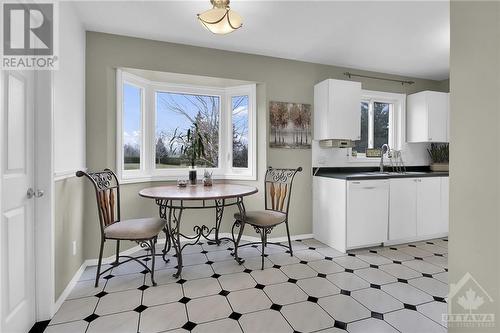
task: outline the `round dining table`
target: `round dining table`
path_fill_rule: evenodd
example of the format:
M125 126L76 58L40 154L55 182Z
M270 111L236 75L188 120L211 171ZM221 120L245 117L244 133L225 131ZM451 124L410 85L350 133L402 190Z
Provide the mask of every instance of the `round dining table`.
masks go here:
M166 237L165 246L163 252L164 256L170 250L171 244L176 252L177 264L177 271L174 275L177 279L181 276L183 264L182 257L182 252L185 247L189 245L194 245L198 243L202 237L208 241L220 245L222 240L227 240L231 241L235 244L239 242L243 228L241 224L237 239L234 238L234 229L232 238L219 238L219 232L225 207L236 205L238 208L241 216L245 216L245 208L243 198L258 192L257 188L252 186L233 184L219 183L215 183L211 186L195 185L188 185L184 187L180 187L176 185L170 185L146 188L138 192L140 196L146 198L154 199L159 208L159 216L166 221ZM197 225L193 228L194 234L187 236L181 232L181 228L182 214L184 210L193 209L211 209L215 209L215 223L213 226L201 225ZM237 248L235 245L234 249L234 257L237 262L242 263L237 253ZM181 237L187 241L181 244Z

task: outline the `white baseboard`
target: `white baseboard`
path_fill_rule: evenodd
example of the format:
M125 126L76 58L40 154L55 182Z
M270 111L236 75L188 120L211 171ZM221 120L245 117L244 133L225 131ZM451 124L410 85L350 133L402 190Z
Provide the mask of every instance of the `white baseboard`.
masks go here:
M55 314L74 288L76 284L79 280L85 269L87 267L85 262L84 262L77 271L57 300L53 305L53 308L51 312L53 314Z
M404 239L397 240L393 240L384 242L384 246L396 245L400 244L416 242L440 238L448 237L448 233L441 233L437 234L424 236L413 237Z
M96 266L98 262L98 259L88 259L82 264L66 287L63 292L54 304L52 313L55 314L62 304L64 302L71 292L80 278L80 277L86 268L92 266ZM120 252L120 255L130 255L142 249L139 245ZM298 235L290 236L291 240L299 240L313 238L313 234L301 234L303 235ZM242 235L242 240L252 242L259 242L261 237ZM287 237L276 237L274 238L269 238L268 241L271 242L283 242L288 240ZM115 255L102 259L102 264L107 264L112 263L115 259ZM232 237L230 233L221 233L219 237ZM162 238L158 240L158 244L164 244L166 239ZM187 239L181 238L181 241L185 241Z

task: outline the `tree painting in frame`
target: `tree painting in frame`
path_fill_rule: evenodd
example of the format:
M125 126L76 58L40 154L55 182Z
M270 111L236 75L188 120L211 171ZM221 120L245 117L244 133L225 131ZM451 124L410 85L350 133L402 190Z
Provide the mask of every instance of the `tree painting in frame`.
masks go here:
M269 143L271 148L281 148L310 149L312 137L311 130L311 105L309 104L281 102L271 101L269 105L270 128Z

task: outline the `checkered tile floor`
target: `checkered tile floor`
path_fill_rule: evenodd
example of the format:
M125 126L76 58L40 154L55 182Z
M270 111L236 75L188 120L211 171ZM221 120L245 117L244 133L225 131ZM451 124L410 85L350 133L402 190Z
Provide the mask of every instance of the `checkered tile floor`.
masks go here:
M447 308L448 279L447 266L447 238L402 245L359 250L343 254L313 239L293 242L294 256L287 254L283 248L271 245L266 249L265 270L260 270L260 253L257 247L246 246L239 253L246 261L241 267L231 257L231 244L216 245L205 242L185 248L185 265L181 279L177 280L172 277L176 263L175 257L166 265L161 259L157 261L157 287L151 287L149 274L142 274L139 264L131 262L113 269L110 274L102 279L98 288L93 288L94 266L87 269L74 289L50 323L46 332L89 332L217 332L373 332L447 332L446 325L441 319Z

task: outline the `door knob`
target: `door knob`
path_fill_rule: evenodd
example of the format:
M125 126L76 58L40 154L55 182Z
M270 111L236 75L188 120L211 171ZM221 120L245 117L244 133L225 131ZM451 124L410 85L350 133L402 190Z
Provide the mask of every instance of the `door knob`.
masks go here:
M38 198L42 197L44 195L44 191L39 189L35 191L34 189L30 187L27 191L27 193L26 194L28 199L34 198L32 197Z

